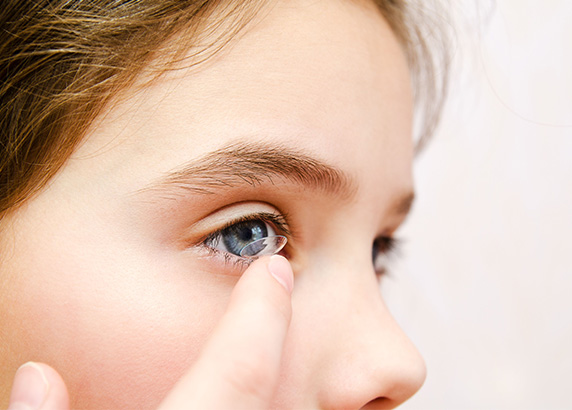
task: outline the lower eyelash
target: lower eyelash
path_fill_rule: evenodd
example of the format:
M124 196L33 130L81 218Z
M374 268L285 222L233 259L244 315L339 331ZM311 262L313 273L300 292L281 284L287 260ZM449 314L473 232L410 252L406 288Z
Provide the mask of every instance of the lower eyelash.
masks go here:
M222 258L225 265L237 269L243 270L247 269L254 260L254 259L240 257L221 250L215 249L205 245L203 248L208 252L210 257Z

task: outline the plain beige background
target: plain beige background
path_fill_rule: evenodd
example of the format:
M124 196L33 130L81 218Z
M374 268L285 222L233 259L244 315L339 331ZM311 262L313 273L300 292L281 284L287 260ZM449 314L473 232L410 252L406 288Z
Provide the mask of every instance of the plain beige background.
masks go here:
M454 51L455 74L451 96L441 128L431 145L417 160L415 167L418 197L414 212L401 234L405 238L403 259L395 264L394 274L383 286L390 308L426 358L428 369L426 385L403 409L568 409L572 408L572 164L572 2L567 0L499 0L494 4L484 1L463 1L455 5L455 24L459 26L458 44Z

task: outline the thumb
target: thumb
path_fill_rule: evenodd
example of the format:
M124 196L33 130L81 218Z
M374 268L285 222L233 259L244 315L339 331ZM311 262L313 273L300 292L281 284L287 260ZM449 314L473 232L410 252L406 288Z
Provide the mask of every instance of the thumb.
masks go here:
M14 380L11 392L9 406L8 410L69 410L69 398L66 386L62 378L54 369L47 365L42 363L28 362L21 366L17 371Z
M291 315L290 293L292 289L293 279L292 271L289 263L283 256L275 256L258 259L245 271L232 292L229 306L195 364L187 374L181 379L162 404L160 410L189 409L257 409L268 408L277 384L284 341L287 333Z

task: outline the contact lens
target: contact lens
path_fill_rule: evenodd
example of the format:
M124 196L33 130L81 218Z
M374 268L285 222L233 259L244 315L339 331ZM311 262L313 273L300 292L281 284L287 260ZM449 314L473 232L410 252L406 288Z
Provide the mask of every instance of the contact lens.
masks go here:
M287 242L287 237L280 235L270 236L258 239L251 242L247 245L243 247L239 253L241 257L252 259L267 255L273 255L279 252L285 246Z

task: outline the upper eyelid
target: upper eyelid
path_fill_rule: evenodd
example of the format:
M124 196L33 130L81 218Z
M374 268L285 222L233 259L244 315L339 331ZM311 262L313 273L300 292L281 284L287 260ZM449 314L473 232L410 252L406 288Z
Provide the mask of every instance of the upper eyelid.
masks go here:
M207 213L201 215L197 215L196 219L187 223L178 242L185 248L198 244L205 240L209 235L226 228L241 221L256 219L262 219L274 225L286 236L290 238L294 238L291 226L289 216L277 206L267 201L253 200L233 202L218 206Z

